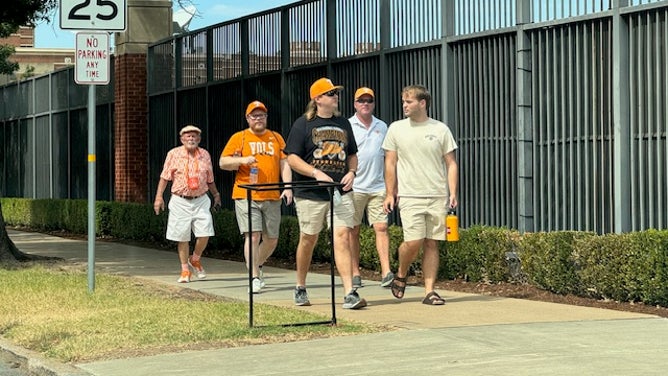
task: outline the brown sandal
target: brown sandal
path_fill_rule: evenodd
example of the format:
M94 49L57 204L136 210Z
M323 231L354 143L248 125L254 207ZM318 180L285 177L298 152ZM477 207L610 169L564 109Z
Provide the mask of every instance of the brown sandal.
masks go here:
M395 275L390 287L393 296L398 299L402 299L404 296L406 286L407 282L406 284L407 277L402 278ZM401 285L397 283L397 282L404 283Z
M445 304L445 300L438 295L434 290L426 295L422 303L428 305L435 305L433 306L439 305L443 305Z

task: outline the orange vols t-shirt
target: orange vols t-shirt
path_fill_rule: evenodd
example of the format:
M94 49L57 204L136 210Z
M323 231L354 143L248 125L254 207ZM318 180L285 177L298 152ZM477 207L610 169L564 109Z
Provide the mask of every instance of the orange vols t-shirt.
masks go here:
M284 154L285 142L282 136L275 132L268 130L263 135L257 135L245 128L245 130L235 133L229 140L222 152L220 156L234 156L236 151L241 151L241 157L252 156L256 156L258 171L257 184L268 183L276 183L281 182L280 161L288 157ZM232 196L233 199L247 199L247 194L246 189L238 187L239 185L250 184L250 166L246 165L241 165L236 173ZM276 190L270 190L266 191L252 191L252 199L255 201L276 200L280 199L280 191Z

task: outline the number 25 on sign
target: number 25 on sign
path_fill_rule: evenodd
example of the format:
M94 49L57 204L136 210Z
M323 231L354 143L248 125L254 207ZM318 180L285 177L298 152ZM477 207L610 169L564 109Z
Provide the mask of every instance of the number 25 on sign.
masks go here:
M59 0L60 6L60 25L61 29L90 30L121 31L126 30L126 18L127 0Z

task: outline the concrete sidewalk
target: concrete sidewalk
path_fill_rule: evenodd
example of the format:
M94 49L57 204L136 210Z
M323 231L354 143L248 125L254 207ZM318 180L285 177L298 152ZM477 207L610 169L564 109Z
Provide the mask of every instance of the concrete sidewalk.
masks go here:
M342 290L337 278L336 318L340 320L354 320L395 327L400 329L381 333L298 342L192 352L79 364L68 368L65 364L50 374L125 375L171 375L194 373L200 376L215 375L256 375L307 374L338 375L407 372L423 375L445 370L449 375L563 375L577 372L586 375L658 375L668 362L668 355L663 348L668 332L668 320L649 315L445 291L441 295L449 302L443 307L432 307L421 304L424 288L409 286L402 301L394 299L388 289L380 288L377 282L370 281L358 292L370 303L367 308L358 311L342 310ZM96 271L135 276L247 301L247 273L242 263L206 258L202 259L209 278L184 285L176 284L179 268L176 253L105 242L96 242ZM40 234L9 231L10 236L19 248L25 252L62 258L83 263L87 262L87 243ZM254 296L254 302L293 307L294 271L265 267L267 286L260 294ZM310 273L307 280L312 307L294 307L331 315L330 276Z

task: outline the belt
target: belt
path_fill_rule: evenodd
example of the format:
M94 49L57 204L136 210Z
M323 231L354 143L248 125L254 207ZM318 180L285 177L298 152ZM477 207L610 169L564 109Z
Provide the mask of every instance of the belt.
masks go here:
M190 196L180 195L176 195L179 197L187 200L191 200L196 199L203 196L204 195L194 196Z

